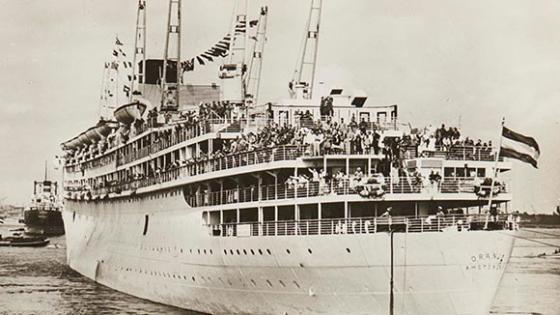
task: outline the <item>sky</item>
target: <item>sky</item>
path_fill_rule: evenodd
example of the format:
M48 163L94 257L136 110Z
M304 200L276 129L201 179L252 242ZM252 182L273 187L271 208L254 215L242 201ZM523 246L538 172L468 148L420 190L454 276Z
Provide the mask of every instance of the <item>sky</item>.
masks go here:
M368 102L380 105L399 104L399 120L418 126L446 124L460 127L465 135L498 143L502 116L509 128L536 138L542 150L538 169L514 160L512 175L514 194L513 209L530 212L551 213L560 201L560 145L560 18L560 1L498 0L428 0L420 1L390 0L325 0L324 4L318 58L317 81L329 86L363 90L369 97ZM23 204L30 199L34 181L42 179L45 160L52 167L53 156L60 153L59 144L95 124L98 118L103 63L110 60L117 33L126 51L132 51L137 0L0 0L0 40L3 44L0 61L0 137L4 146L0 153L0 202ZM291 78L299 54L309 3L303 0L250 0L250 11L256 16L260 5L269 5L268 41L265 49L261 101L272 101L288 97L287 83ZM183 0L183 56L199 54L228 32L233 6L232 0ZM166 0L148 0L148 34L147 53L149 58L163 58L167 4ZM216 68L209 67L186 75L187 81L205 80L218 83ZM56 172L49 166L51 177Z

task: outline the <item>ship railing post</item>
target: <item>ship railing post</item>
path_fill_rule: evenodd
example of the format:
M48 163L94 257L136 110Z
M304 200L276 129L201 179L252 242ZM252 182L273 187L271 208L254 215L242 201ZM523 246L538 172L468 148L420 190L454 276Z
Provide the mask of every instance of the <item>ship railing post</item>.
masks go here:
M362 218L359 218L359 230L358 234L362 234L363 233L362 228L363 230Z
M437 229L438 227L438 232L439 232L441 228L441 223L440 225L441 221L441 216L439 216L437 217L438 221L438 225Z
M377 218L374 218L374 233L377 233Z
M405 223L406 233L410 232L409 231L409 219L407 218L405 218Z
M423 232L424 231L423 227L424 223L424 221L421 217L420 219L420 232Z

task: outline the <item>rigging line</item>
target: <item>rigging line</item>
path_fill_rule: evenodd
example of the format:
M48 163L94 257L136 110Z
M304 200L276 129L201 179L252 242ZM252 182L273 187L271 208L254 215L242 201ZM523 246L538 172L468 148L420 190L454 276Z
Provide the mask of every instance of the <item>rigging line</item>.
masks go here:
M560 247L558 244L553 244L545 242L539 241L524 237L514 235L510 235L511 237L525 240L536 243L552 247L556 248Z
M535 233L544 235L553 236L559 239L560 235L551 233L542 232L538 231L525 228L521 229L523 230Z

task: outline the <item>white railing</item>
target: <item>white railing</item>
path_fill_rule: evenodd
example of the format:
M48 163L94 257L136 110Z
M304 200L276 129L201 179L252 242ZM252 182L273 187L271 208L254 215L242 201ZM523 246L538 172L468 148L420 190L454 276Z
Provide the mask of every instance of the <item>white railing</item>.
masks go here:
M222 237L253 236L284 236L327 235L366 234L371 234L390 231L412 233L450 231L463 231L489 229L490 230L513 229L515 225L514 217L505 215L490 216L486 215L434 215L422 217L408 217L404 216L386 217L335 218L323 219L292 220L214 224L206 225L210 235Z
M480 197L488 197L492 185L484 184L484 179L478 178L444 178L440 181L426 182L416 182L410 178L402 177L397 179L386 178L384 183L370 184L365 184L356 179L334 180L327 182L320 182L314 181L301 183L294 185L285 184L273 185L264 185L260 187L260 192L257 186L253 186L216 191L191 195L185 198L191 207L200 207L251 202L303 198L332 195L354 195L358 194L367 198L381 198L387 194L439 194L469 193L476 194ZM507 185L500 181L500 185L496 184L494 188L494 196L508 192ZM365 188L366 192L362 192Z

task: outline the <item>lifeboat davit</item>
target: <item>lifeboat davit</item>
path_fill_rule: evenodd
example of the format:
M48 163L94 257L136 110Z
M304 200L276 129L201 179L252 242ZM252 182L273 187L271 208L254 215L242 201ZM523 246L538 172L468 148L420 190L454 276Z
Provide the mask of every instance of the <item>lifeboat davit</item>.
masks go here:
M129 125L137 119L141 119L143 115L147 108L147 105L138 101L134 101L134 102L120 106L114 112L115 119L119 122L124 124Z

